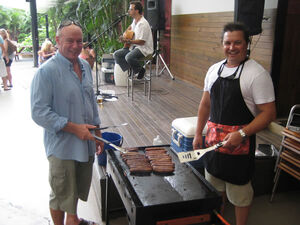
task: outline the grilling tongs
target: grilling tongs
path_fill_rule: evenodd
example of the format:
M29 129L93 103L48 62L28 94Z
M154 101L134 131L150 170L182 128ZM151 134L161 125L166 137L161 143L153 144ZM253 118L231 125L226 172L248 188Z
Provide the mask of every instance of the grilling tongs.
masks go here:
M208 148L195 150L186 152L181 152L177 153L180 163L182 163L199 160L204 154L208 152L219 148L223 146L226 142L227 141L222 141L224 142L220 142Z
M93 133L94 138L98 140L99 141L101 141L109 145L115 149L123 153L127 153L127 150L118 146L117 146L110 142L105 139L104 139L101 137L97 136L94 134Z
M92 130L90 131L95 130L103 130L109 128L114 128L128 125L128 123L123 123L119 125L114 125L103 127L90 128L89 130Z

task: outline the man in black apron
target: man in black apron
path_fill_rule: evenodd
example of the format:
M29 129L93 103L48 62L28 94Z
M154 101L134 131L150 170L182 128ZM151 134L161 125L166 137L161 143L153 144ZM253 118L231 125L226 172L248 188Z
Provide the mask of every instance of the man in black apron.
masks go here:
M205 143L206 147L210 146L222 141L227 141L224 146L214 151L208 153L204 156L205 172L206 179L219 191L222 193L225 201L226 196L231 203L235 206L236 220L236 225L246 225L250 207L253 197L253 189L251 185L251 177L254 171L255 143L255 133L267 127L270 122L276 118L274 90L271 78L267 71L263 67L253 60L248 58L247 53L247 48L249 41L249 35L247 29L243 24L237 23L230 23L224 26L222 41L223 49L226 59L210 67L205 78L204 92L199 106L197 128L193 144L194 149L202 148L202 130L207 122L208 128ZM221 212L223 211L224 203Z

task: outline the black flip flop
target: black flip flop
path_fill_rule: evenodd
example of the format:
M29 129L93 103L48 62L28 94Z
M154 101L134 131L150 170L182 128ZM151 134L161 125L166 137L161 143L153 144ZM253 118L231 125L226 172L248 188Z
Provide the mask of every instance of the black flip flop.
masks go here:
M77 225L98 225L98 224L92 221L88 221L83 219L81 219L80 223Z

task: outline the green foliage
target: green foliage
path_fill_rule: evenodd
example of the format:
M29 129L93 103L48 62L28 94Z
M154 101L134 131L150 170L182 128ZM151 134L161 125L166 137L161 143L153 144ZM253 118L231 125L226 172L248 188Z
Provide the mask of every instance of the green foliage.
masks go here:
M19 42L19 35L22 33L29 33L30 31L31 24L30 23L30 19L28 22L28 15L23 10L11 9L10 9L0 6L0 27L5 29L9 32L10 36L10 38Z
M129 25L131 22L131 18L125 17L120 23L116 23L118 16L127 12L130 0L74 0L70 1L58 0L55 7L51 8L44 14L38 14L39 45L46 39L46 24L45 15L48 14L49 32L49 37L55 44L55 34L60 22L66 19L78 20L81 24L83 28L84 37L84 41L89 41L93 40L93 47L100 57L104 53L110 53L122 47L122 43L118 42L118 38ZM31 21L31 14L22 10L12 9L8 9L0 6L0 27L4 28L10 31L12 39L16 40L23 46L32 46Z
M83 0L71 1L66 4L62 0L55 7L48 10L49 21L51 21L51 25L54 35L60 21L67 19L74 19L79 21L82 25L84 37L84 41L89 41L93 40L93 48L98 51L98 55L102 55L104 53L110 53L122 47L122 43L118 42L118 38L129 25L131 22L131 18L126 18L118 25L115 21L119 18L116 16L126 13L129 7L129 0Z

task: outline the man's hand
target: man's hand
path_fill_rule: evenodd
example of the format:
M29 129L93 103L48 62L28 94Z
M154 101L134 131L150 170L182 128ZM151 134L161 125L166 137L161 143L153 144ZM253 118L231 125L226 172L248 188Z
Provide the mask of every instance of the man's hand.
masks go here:
M96 143L96 153L97 155L101 154L104 150L104 142L100 141L99 141L95 139ZM95 133L96 136L101 137L102 137L101 131L100 130L96 130Z
M78 137L79 139L84 140L95 140L95 139L89 130L89 129L96 128L96 126L88 124L78 124L70 122L67 123L67 124L62 130L66 132L72 133Z
M120 37L119 35L119 41L122 42L123 42L124 38L122 34Z
M193 147L194 151L196 149L201 149L203 144L203 139L202 135L195 135L194 139L193 140Z
M119 38L120 42L125 43L129 42L131 40L124 37L125 36L120 36Z
M232 132L228 134L227 134L223 141L227 141L225 145L223 147L225 148L234 149L240 145L242 143L243 139L241 135L238 131L234 131L236 132Z

